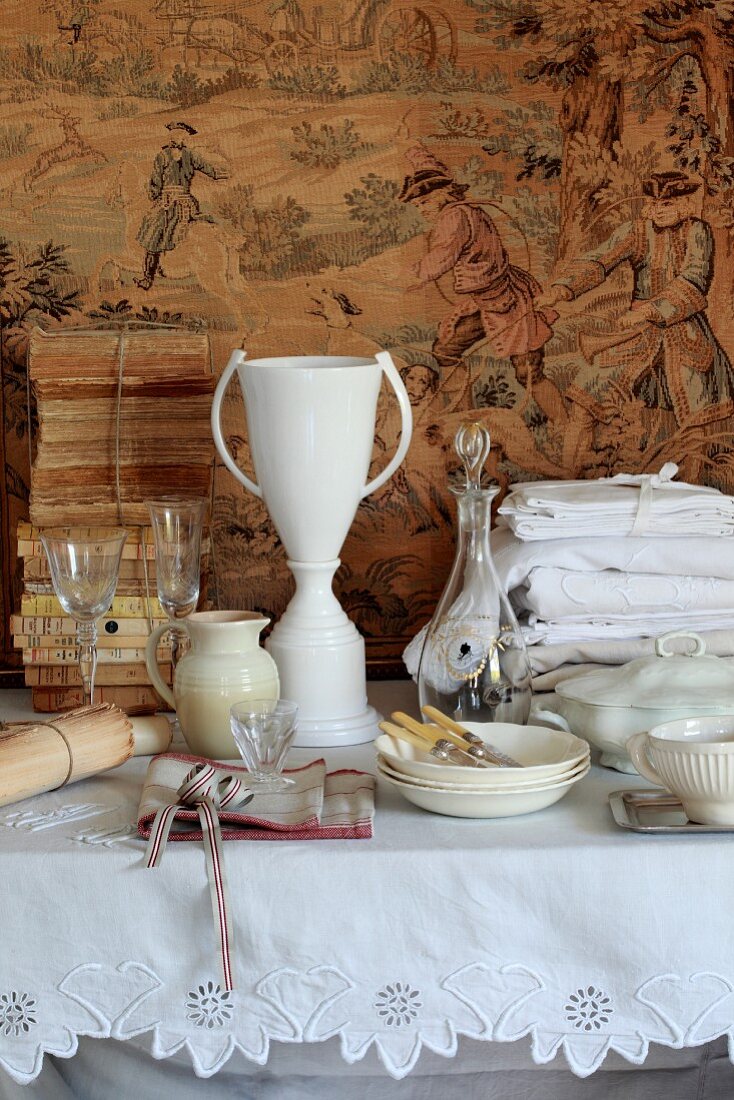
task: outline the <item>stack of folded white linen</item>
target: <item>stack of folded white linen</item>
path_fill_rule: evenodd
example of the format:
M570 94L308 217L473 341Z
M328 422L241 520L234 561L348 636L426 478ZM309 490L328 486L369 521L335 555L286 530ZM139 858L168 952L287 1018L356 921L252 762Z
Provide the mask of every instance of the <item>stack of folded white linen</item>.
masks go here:
M591 480L546 481L515 484L500 508L498 523L507 527L523 541L646 534L652 537L708 536L734 537L734 499L714 488L671 481L679 468L673 463L665 463L659 474L647 475L620 474L612 478Z
M671 462L655 475L625 475L592 481L540 482L515 485L499 510L498 526L492 535L493 556L499 577L518 612L528 645L536 690L548 690L565 677L602 664L619 664L654 652L654 638L671 631L693 631L703 635L708 651L719 656L734 656L734 498L711 488L671 481L678 468ZM681 637L671 647L685 653L691 644Z

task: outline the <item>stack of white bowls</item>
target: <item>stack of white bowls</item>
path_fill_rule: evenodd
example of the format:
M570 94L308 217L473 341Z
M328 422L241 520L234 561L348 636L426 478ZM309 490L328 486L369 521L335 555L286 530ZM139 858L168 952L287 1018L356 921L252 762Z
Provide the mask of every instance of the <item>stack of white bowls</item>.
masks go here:
M518 761L521 767L474 767L444 763L401 740L383 733L376 740L378 774L410 802L432 812L449 816L476 818L495 818L515 816L541 810L560 800L588 772L590 765L590 747L588 743L566 732L535 726L523 726L501 723L486 724L465 722L465 728Z

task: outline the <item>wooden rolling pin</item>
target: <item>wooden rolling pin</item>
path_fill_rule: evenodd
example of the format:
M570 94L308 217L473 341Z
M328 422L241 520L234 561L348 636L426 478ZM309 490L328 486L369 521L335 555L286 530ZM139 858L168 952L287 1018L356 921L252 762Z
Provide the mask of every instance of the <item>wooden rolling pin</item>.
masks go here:
M113 703L102 703L55 715L51 721L34 720L17 723L0 723L0 806L61 787L120 765L134 755L146 755L165 751L171 742L171 728L165 716L161 715L131 719Z

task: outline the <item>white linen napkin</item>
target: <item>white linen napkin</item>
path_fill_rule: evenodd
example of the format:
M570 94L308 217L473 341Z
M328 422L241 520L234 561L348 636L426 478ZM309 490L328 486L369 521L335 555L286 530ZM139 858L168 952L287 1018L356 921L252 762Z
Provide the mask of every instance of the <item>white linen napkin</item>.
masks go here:
M568 665L619 665L643 656L655 655L655 637L620 639L604 637L559 644L528 646L528 653L534 677L539 677ZM706 653L731 660L734 672L734 633L729 630L713 630L699 633L706 645ZM673 652L690 653L691 642L681 638L669 640L667 647Z
M507 591L526 584L531 571L537 567L552 567L589 572L612 569L635 573L715 577L734 581L734 547L728 539L704 537L658 538L653 537L561 538L524 542L506 527L493 530L491 537L492 554L499 579Z
M546 621L541 620L531 613L526 623L520 623L527 645L535 644L552 645L581 642L587 640L627 640L647 637L656 638L671 631L687 631L699 633L711 630L734 631L734 611L725 611L721 613L661 614L644 617L637 616L589 615ZM731 642L734 648L734 635Z
M498 524L507 526L524 541L552 538L598 538L613 535L644 535L658 537L679 537L683 534L734 537L734 499L713 488L670 480L678 470L674 463L667 463L657 475L620 475L607 479L555 481L516 484L499 509Z
M557 620L567 616L630 615L643 617L653 613L679 614L712 612L719 614L728 609L734 614L734 581L713 577L641 573L610 569L593 572L540 566L531 570L525 584L513 590L512 601L516 609L530 611L543 620Z
M569 641L532 642L529 629L525 634L532 675L532 690L549 690L550 680L543 681L538 678L546 677L560 669L575 666L585 666L589 669L605 665L620 665L639 657L655 655L655 641L665 630L659 629L649 636L611 637L607 632L600 632L597 636ZM724 658L732 658L732 668L734 673L734 629L710 629L697 631L705 642L707 653ZM411 641L403 652L403 660L411 678L417 681L421 650L426 628L424 627ZM670 640L667 647L673 652L690 653L691 643L682 638Z

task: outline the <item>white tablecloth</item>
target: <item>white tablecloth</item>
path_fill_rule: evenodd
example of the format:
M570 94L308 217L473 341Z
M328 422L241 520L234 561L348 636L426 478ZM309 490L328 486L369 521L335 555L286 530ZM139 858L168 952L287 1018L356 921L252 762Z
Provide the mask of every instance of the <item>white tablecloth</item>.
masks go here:
M268 1063L272 1044L335 1043L348 1065L378 1056L392 1078L420 1072L424 1051L453 1058L463 1037L497 1044L529 1038L535 1063L546 1063L562 1051L577 1076L593 1074L611 1051L638 1065L646 1060L651 1043L674 1049L697 1047L725 1035L734 1043L734 886L731 872L734 836L670 837L630 835L612 824L607 792L642 781L598 767L558 805L528 817L484 822L442 818L417 811L386 786L379 787L374 840L225 844L236 941L236 992L225 996L219 983L203 850L196 844L170 844L161 868L147 871L133 824L147 760L136 760L104 776L0 811L0 1066L16 1083L30 1082L40 1073L44 1053L71 1058L81 1037L128 1039L160 1058L190 1059L197 1076L228 1073L245 1059L259 1067ZM371 768L373 748L367 746L325 754L330 766ZM0 718L13 719L9 695L0 697ZM313 756L313 749L294 753L299 762ZM404 706L411 685L398 685Z

